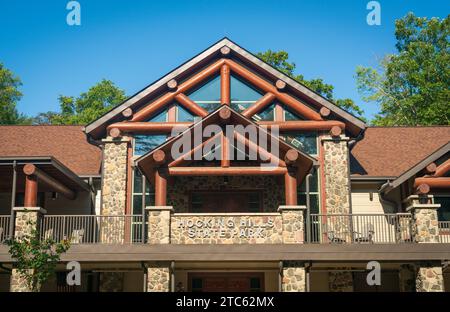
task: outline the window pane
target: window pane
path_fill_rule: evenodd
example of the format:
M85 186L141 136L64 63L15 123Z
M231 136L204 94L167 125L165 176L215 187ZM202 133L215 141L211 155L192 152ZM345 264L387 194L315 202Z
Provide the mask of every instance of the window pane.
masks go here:
M195 118L195 116L188 111L183 107L179 105L177 105L177 121L184 122L193 122Z
M318 192L318 176L317 169L315 169L312 174L311 178L310 179L310 192ZM305 177L300 186L299 192L306 192L306 177Z
M315 132L303 132L301 133L296 133L282 134L281 137L283 137L287 143L308 154L315 155L317 155L317 133Z
M253 102L249 103L240 103L232 102L231 104L231 108L239 112L241 112L245 110L249 107L254 104Z
M441 204L441 206L438 210L438 220L441 221L450 221L450 197L439 197L435 195L434 198L434 202L437 204Z
M142 199L141 195L133 195L133 214L139 215L142 214Z
M216 76L216 77L210 80L199 88L188 94L189 98L205 109L209 112L215 109L220 106L220 76Z
M305 119L301 117L297 114L288 109L286 106L283 106L284 114L284 120L287 121L303 120Z
M167 108L151 118L145 121L152 122L166 122L167 120Z
M263 96L263 94L251 86L246 82L232 75L231 74L230 81L230 88L231 102L234 103L245 101L245 102L249 101L254 102Z
M256 114L252 117L253 120L258 121L272 121L274 120L274 116L275 104L272 104L270 105L262 111Z
M158 146L165 142L166 138L167 138L166 135L135 135L134 138L134 155L142 155L152 150Z
M317 194L310 194L310 213L313 214L318 214L320 210L319 207L320 207L319 200L319 195ZM298 196L298 201L299 205L306 205L306 194L304 193L299 193Z

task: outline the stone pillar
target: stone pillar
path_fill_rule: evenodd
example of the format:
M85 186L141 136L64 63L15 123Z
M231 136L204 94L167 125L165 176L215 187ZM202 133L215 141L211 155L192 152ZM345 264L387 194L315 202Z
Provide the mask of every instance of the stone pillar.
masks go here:
M46 213L46 210L39 207L16 207L13 209L15 213L15 227L14 234L15 238L19 238L24 235L30 234L34 227L39 229L40 219L42 215ZM25 278L21 276L17 270L13 269L11 274L10 285L10 292L28 292L32 291L27 285ZM33 224L29 224L30 221Z
M324 160L324 167L325 185L325 201L327 214L350 214L350 192L349 169L349 161L348 138L343 135L337 138L334 138L330 136L324 136L321 141L323 146Z
M352 272L347 271L346 272L344 268L342 271L333 271L329 272L329 291L332 292L353 292L353 277Z
M439 263L425 262L420 264L416 271L416 292L444 292L444 285L442 267Z
M411 212L413 219L413 229L414 241L418 243L439 243L439 230L438 225L437 210L440 206L440 204L432 204L432 196L423 195L411 195L405 201L407 205L406 211Z
M399 269L399 284L400 292L414 292L416 288L415 281L415 266L412 264L402 264Z
M130 139L126 137L116 139L108 138L102 141L104 145L103 156L103 163L102 172L103 176L102 183L102 204L101 215L124 215L126 206L127 165L128 157L128 148L130 143Z
M278 210L281 214L282 218L282 225L283 229L282 234L283 244L289 244L304 243L304 231L305 227L304 218L304 211L306 210L306 206L297 206L279 206Z
M151 263L147 268L147 292L169 292L170 290L171 279L170 264L166 263Z
M303 262L295 261L286 261L283 263L282 274L282 292L306 292L306 273L305 266Z
M124 273L122 272L100 272L100 276L99 291L102 292L122 292L123 290L123 285Z
M148 206L146 208L148 215L148 244L170 244L170 240L171 226L170 228L171 220L171 214L173 211L173 206Z

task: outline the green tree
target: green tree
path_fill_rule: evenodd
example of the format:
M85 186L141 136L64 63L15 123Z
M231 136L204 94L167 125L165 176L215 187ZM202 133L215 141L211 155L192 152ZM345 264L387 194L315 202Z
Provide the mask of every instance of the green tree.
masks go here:
M365 67L359 66L356 71L357 87L364 100L368 102L377 102L380 106L380 112L372 122L376 125L386 126L403 125L407 126L428 125L448 125L450 120L450 56L449 52L450 14L445 19L416 17L413 13L408 13L405 17L396 21L395 31L397 54L388 55L379 62L378 68Z
M303 75L295 73L296 65L294 62L290 62L288 53L285 51L275 51L269 50L257 53L257 56L264 61L300 83L301 83L322 96L333 102L338 106L351 113L364 121L364 111L352 100L348 98L342 99L336 99L333 94L334 90L334 86L326 83L322 79L318 78L309 80L306 80Z
M16 104L21 98L22 94L19 90L19 88L22 84L20 78L16 76L0 62L0 124L7 125L14 124L29 123L28 118L21 114L17 111Z
M36 222L31 221L27 221L27 227L31 228L30 233L25 233L19 237L15 237L6 241L6 243L9 247L9 252L11 256L15 261L15 268L21 277L26 281L28 289L34 292L39 291L43 283L54 274L56 266L60 259L60 255L68 250L70 246L69 240L65 240L61 242L56 242L51 238L41 239L40 234L36 226Z
M56 113L52 112L41 113L34 119L34 123L53 124L66 124L70 125L81 124L87 124L95 120L115 106L127 99L123 90L115 86L113 82L104 79L89 89L88 91L81 94L77 97L60 95L59 99L60 107L60 112Z

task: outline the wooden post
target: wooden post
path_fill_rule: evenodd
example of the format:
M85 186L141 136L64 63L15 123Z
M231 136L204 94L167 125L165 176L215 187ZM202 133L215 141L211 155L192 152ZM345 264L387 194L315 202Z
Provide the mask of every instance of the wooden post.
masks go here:
M230 69L228 65L223 65L221 68L221 104L230 105Z
M38 186L37 177L34 175L26 175L24 202L24 206L27 207L37 207L37 202Z
M285 195L286 205L297 205L297 179L295 173L296 172L292 170L288 170L285 174Z
M160 169L156 169L158 170L155 170L155 206L166 206L167 198L167 179Z
M229 167L230 165L230 156L229 158L230 147L229 140L226 135L225 130L224 130L222 134L221 149L221 167Z

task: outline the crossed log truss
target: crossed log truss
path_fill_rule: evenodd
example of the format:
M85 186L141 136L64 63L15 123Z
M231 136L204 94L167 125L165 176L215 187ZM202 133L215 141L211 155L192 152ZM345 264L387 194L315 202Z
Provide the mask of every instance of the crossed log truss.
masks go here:
M437 166L434 162L428 165L425 169L425 171L427 174L422 177L415 178L414 183L414 187L417 193L422 194L426 194L430 192L430 189L450 189L450 177L446 177L447 173L450 172L450 159L448 159L439 166Z

